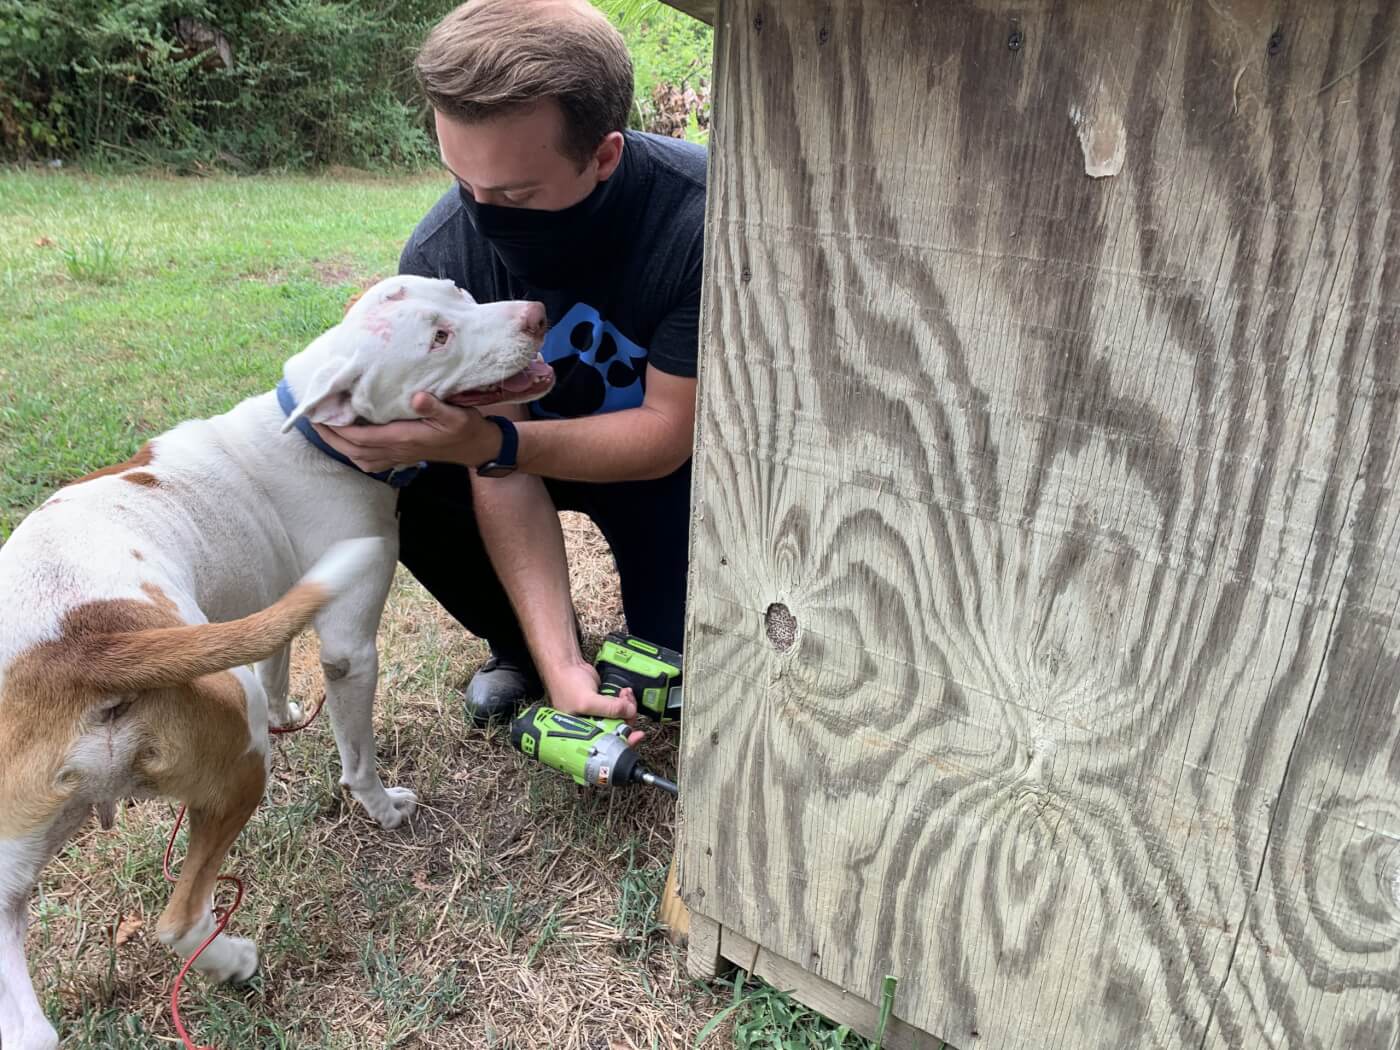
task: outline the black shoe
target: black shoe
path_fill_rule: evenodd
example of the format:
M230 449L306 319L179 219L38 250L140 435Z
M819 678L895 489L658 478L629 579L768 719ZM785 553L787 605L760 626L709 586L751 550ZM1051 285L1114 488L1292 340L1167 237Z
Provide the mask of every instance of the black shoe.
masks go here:
M520 708L544 695L542 683L531 665L509 658L493 654L470 679L463 692L463 700L467 716L476 727L483 728L490 724L509 722Z

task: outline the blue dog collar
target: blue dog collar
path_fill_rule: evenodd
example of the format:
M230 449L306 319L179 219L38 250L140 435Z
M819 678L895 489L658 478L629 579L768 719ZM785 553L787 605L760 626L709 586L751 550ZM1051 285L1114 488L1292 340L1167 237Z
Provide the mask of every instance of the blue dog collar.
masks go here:
M394 468L390 470L373 473L361 470L348 458L324 441L307 418L303 416L297 419L293 425L309 443L329 457L393 488L402 488L411 482L426 465L423 461L413 466ZM278 403L285 416L290 416L297 406L297 400L284 377L279 382L276 388Z

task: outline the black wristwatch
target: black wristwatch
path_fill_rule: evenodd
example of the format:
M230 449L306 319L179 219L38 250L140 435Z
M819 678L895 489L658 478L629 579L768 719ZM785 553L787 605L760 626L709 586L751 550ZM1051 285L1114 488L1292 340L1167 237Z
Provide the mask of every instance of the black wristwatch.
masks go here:
M517 470L518 432L513 422L505 417L497 416L486 416L487 421L495 424L502 431L502 446L496 457L478 466L475 471L481 476L495 478L506 477Z

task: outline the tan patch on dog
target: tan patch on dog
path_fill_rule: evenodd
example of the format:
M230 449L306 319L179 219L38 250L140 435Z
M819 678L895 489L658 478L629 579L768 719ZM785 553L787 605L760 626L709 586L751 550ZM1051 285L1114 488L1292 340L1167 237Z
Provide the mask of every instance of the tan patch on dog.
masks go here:
M0 711L0 837L17 837L51 820L56 810L72 798L79 785L59 782L58 774L79 735L93 730L92 713L115 695L131 699L120 715L129 727L133 722L142 742L131 772L153 791L219 813L231 778L253 791L247 779L250 761L261 769L261 758L251 753L244 692L229 668L255 663L287 644L329 600L330 592L320 583L299 584L273 605L240 620L193 625L183 624L169 598L154 584L144 587L152 602L110 598L80 605L65 614L58 637L22 653L6 670Z
M68 483L61 487L67 487L102 477L121 473L150 465L153 459L153 450L150 444L146 442L133 457L122 463L102 468Z
M143 582L140 589L149 597L154 605L171 616L178 618L178 607L165 593L158 585L150 582Z
M146 487L156 487L160 484L158 480L154 475L145 471L137 471L120 475L121 480Z

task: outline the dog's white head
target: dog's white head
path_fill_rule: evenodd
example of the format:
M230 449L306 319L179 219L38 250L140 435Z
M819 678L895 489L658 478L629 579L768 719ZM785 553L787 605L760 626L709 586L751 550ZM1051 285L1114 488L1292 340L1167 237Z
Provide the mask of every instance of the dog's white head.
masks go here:
M353 304L339 324L324 333L286 363L284 373L298 404L283 426L284 433L303 416L314 422L337 426L361 422L380 423L416 418L409 404L415 393L425 391L447 402L464 406L536 400L550 391L554 380L552 369L538 356L547 323L540 303L516 301L479 304L451 281L403 275L377 282Z

